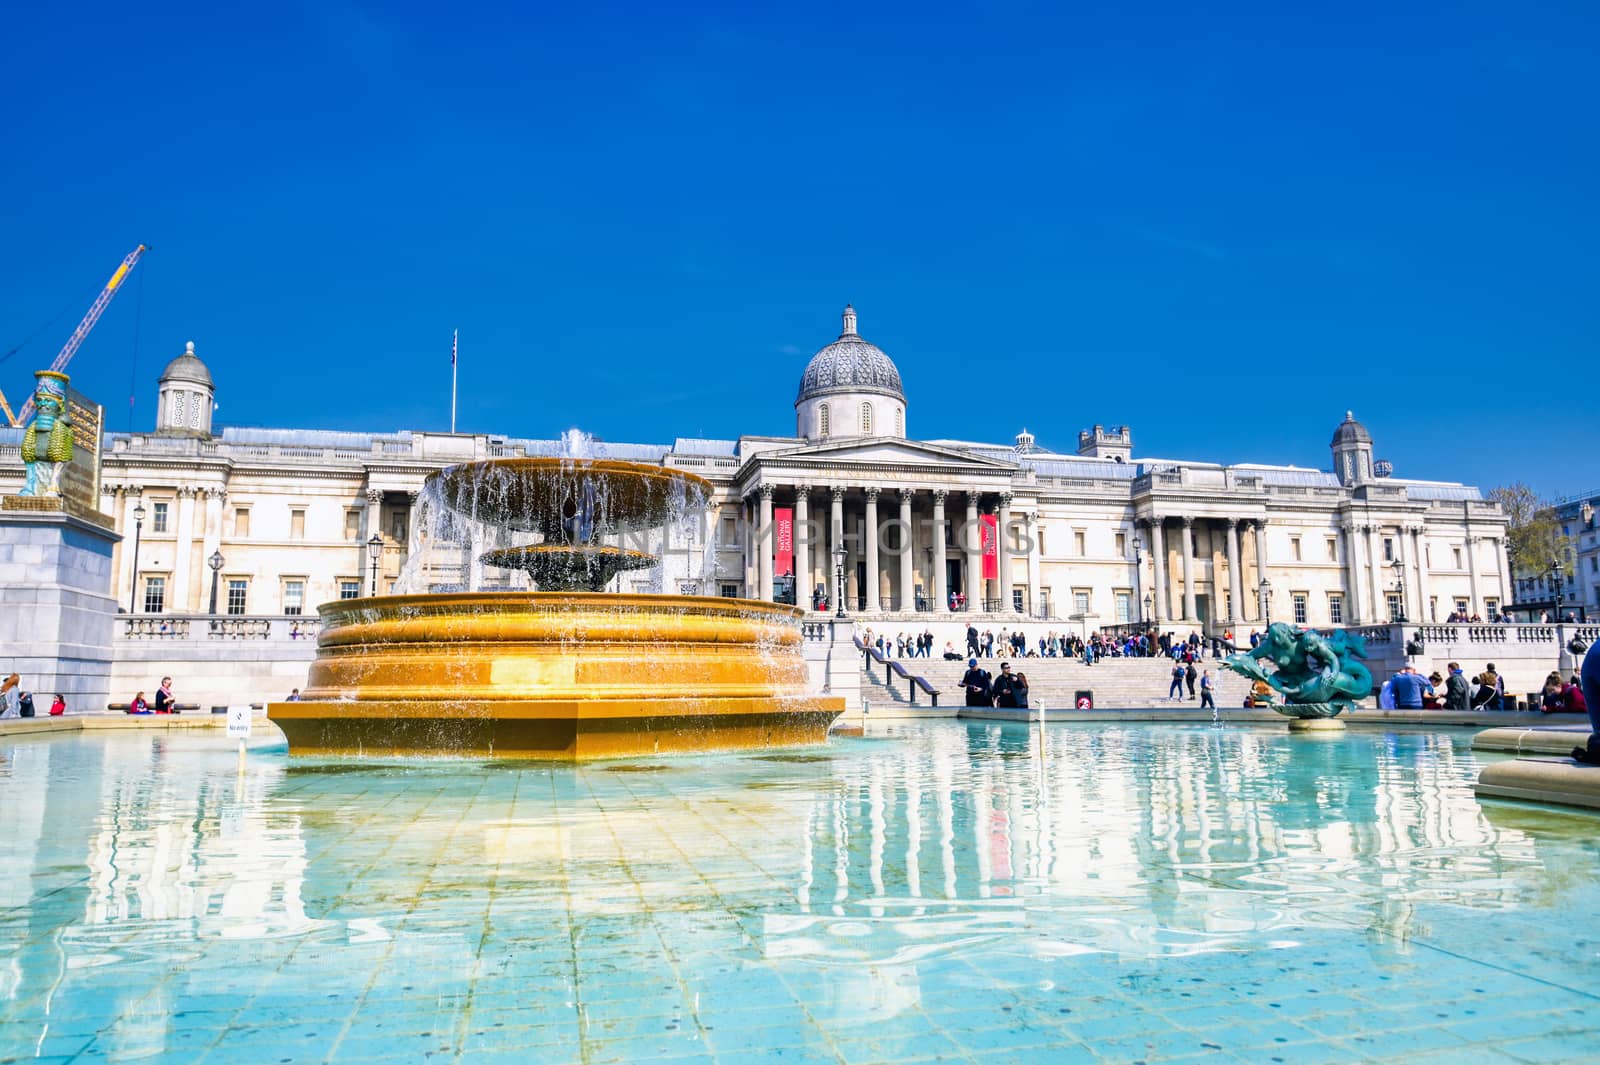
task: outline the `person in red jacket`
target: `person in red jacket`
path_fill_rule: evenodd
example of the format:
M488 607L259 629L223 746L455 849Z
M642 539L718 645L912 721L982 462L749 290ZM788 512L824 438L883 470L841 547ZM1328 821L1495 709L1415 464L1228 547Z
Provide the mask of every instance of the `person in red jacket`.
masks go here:
M63 696L57 692L48 712L50 716L63 716L66 709L66 704Z
M1563 701L1568 712L1583 713L1588 714L1588 705L1583 692L1580 675L1574 674L1563 690Z

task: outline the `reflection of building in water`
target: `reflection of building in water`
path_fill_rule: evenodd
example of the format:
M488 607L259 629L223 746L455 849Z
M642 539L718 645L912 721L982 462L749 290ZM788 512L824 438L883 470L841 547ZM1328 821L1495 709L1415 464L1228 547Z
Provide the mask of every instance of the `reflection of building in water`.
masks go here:
M1538 862L1531 838L1490 824L1471 795L1450 741L1434 737L1366 737L1333 743L1298 740L1280 732L1056 729L1040 730L998 725L927 733L928 757L876 762L867 778L813 804L797 914L767 920L767 954L864 967L894 981L877 995L886 1005L915 1000L915 984L902 969L933 955L992 949L1047 957L1097 951L1147 957L1288 946L1299 927L1363 925L1403 945L1417 903L1455 898L1481 908L1515 903L1514 870Z
M213 743L157 738L146 744L119 740L81 743L69 749L75 764L47 776L48 758L68 752L40 742L16 747L16 769L27 766L34 782L21 792L37 799L7 812L26 828L22 835L7 834L0 848L6 893L28 893L38 927L5 962L4 992L13 999L21 991L81 1012L87 999L116 1023L98 1035L96 1046L119 1059L153 1058L169 1051L171 1004L193 983L194 994L215 992L205 975L184 972L204 954L207 939L235 940L301 933L316 927L301 902L306 853L298 816L269 814L264 801L283 773L274 762L255 763L237 780L195 771L220 755ZM0 1058L49 1032L49 1016L30 1033L22 1023L8 1025ZM165 966L172 977L108 979L108 974L139 964ZM81 861L89 874L62 887L60 868ZM28 842L30 818L38 816L44 829Z

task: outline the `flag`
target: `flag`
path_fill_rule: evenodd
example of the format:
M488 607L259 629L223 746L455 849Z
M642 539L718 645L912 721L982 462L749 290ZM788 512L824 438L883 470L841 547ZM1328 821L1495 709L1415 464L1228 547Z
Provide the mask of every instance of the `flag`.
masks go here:
M453 368L457 363L458 336L458 330L454 331L453 330L451 364Z

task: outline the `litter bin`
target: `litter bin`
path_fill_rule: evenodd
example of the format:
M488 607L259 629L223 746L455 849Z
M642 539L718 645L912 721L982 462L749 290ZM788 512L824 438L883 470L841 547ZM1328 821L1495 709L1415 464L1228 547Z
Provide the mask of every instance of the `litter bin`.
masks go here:
M1074 700L1074 708L1080 710L1093 710L1093 695L1092 690L1085 690L1081 689L1075 691Z

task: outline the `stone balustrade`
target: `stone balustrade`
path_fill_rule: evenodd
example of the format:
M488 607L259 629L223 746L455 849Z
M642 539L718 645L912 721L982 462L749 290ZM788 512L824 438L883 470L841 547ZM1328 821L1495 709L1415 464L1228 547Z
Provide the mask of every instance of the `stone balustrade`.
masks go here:
M117 642L152 641L175 643L195 641L254 641L287 643L302 642L314 643L320 628L320 619L315 616L265 616L160 614L156 615L119 616L120 627L116 634Z

